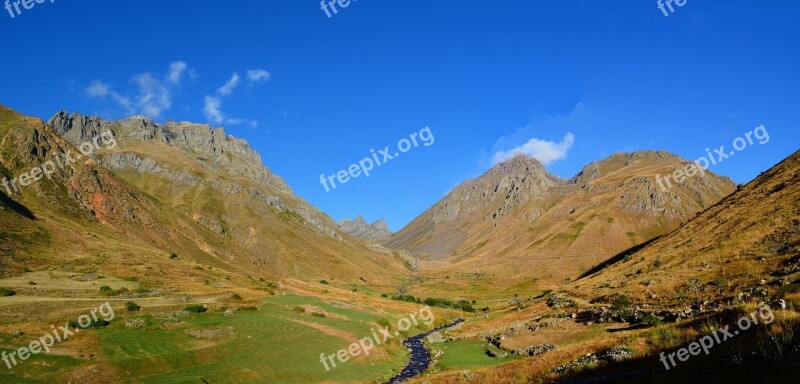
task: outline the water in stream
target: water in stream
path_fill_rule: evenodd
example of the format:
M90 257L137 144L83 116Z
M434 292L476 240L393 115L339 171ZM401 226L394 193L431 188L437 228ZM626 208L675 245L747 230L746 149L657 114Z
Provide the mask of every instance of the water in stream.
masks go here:
M429 334L459 324L465 320L459 318L452 323L438 327L425 333L405 339L403 343L410 352L410 361L402 370L399 374L392 378L387 384L396 384L417 376L426 371L430 365L431 361L430 352L422 342Z

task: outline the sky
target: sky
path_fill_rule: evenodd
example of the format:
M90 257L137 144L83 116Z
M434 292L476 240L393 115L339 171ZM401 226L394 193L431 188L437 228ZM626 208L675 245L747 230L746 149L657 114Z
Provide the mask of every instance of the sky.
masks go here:
M2 44L0 103L23 113L47 119L61 109L115 119L142 113L158 121L190 121L225 127L226 133L247 140L271 170L285 179L294 192L338 220L361 215L370 222L385 217L392 230L398 230L465 180L478 176L495 164L521 151L540 159L551 173L570 179L587 164L617 153L651 149L666 150L692 160L723 145L728 153L735 139L763 125L770 140L757 140L712 167L711 171L745 183L800 148L800 2L793 0L747 1L688 1L659 10L657 1L513 0L494 2L471 0L352 0L346 8L323 10L317 0L159 1L45 0L29 9L0 9ZM383 162L384 153L394 158L342 184L335 175L366 158Z

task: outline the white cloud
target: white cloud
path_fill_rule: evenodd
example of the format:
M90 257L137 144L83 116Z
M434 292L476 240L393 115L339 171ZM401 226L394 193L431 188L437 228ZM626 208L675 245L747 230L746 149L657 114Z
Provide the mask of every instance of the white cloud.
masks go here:
M226 82L221 88L219 88L217 92L222 95L227 96L231 94L235 89L238 85L240 81L240 76L235 71L232 75L231 79Z
M182 61L175 61L170 64L170 69L168 77L168 80L173 83L176 84L180 83L183 73L188 67L187 63Z
M85 91L90 98L104 98L108 96L124 110L126 114L139 113L154 119L160 118L163 112L171 108L173 102L172 95L173 91L180 86L183 73L187 70L188 66L183 60L170 63L168 72L161 78L147 72L133 76L132 80L136 87L136 96L129 97L115 91L107 84L99 80L93 80Z
M109 85L97 80L93 80L89 86L85 90L89 97L95 97L104 98L110 94Z
M257 83L263 81L267 81L271 78L271 74L265 70L261 69L257 69L253 70L247 70L247 76L250 82Z
M242 118L229 118L225 117L225 114L221 109L223 102L220 97L212 96L205 96L204 114L209 121L216 124L237 125L247 124L252 128L257 128L258 124L256 121Z
M159 80L149 73L145 73L134 77L134 81L137 85L139 89L139 93L136 99L137 106L140 112L146 116L153 118L160 118L162 112L170 108L172 104L172 98L170 90Z
M255 120L242 118L228 117L222 110L223 98L231 96L242 80L238 73L234 72L229 80L221 87L217 91L215 96L209 95L205 96L204 114L209 121L215 124L240 125L246 124L253 128L257 128L258 124ZM246 75L249 82L255 84L262 82L268 81L271 77L270 73L262 69L247 70Z
M498 151L492 157L492 166L503 162L519 154L524 154L534 158L546 165L554 161L562 159L566 157L567 153L574 143L575 138L572 133L567 133L562 142L558 143L532 138L524 144L506 151Z
M224 115L221 110L222 102L221 98L210 96L205 96L205 100L204 113L208 120L217 124L221 124L224 120Z

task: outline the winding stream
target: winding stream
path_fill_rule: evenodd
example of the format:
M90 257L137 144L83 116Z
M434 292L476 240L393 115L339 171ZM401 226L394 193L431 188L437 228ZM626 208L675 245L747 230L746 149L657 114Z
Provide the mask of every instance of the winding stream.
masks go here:
M464 319L460 318L451 323L438 327L422 334L405 339L403 343L411 354L409 363L404 367L400 373L388 381L387 384L397 384L417 376L426 371L430 365L431 361L430 352L425 346L423 341L429 334L451 327L464 321Z

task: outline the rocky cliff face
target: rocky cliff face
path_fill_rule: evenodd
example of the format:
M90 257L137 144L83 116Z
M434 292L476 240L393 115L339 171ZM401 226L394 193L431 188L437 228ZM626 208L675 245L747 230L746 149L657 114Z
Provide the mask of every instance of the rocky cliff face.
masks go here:
M392 234L388 227L388 224L383 218L371 224L367 223L362 216L357 216L355 220L345 219L339 222L340 228L344 231L355 236L368 240L378 242L382 242L388 239Z
M535 199L543 199L553 192L554 188L564 184L564 180L549 174L542 164L534 159L523 155L519 155L496 166L479 178L469 180L456 188L444 199L432 207L431 218L435 224L456 220L464 220L474 213L487 211L487 218L493 219L507 214Z
M208 167L221 168L233 175L246 177L280 193L291 193L291 190L280 177L271 173L269 169L264 166L258 153L252 149L246 141L226 135L223 128L213 128L208 125L185 122L158 124L143 116L135 116L113 122L107 121L95 116L89 116L75 113L69 114L65 111L60 111L51 118L48 123L60 135L75 144L89 141L107 130L112 130L119 141L160 141L172 147L178 148L202 162Z

